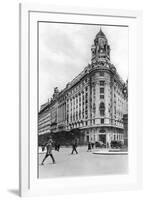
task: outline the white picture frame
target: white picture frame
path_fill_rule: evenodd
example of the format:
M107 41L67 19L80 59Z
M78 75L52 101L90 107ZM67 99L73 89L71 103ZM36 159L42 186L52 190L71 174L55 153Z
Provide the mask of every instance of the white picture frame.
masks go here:
M90 192L105 191L132 190L141 188L142 182L142 101L141 103L142 95L141 87L142 83L142 52L141 48L142 40L142 15L140 11L110 10L100 10L96 8L79 8L54 6L39 4L19 4L19 35L20 39L19 54L19 77L20 90L19 94L20 110L20 121L19 130L20 134L19 141L19 156L19 178L20 176L19 186L20 196L32 196L58 194L85 193ZM45 179L37 179L37 118L38 106L37 102L38 96L37 90L38 84L37 59L37 22L42 20L60 21L73 22L92 23L96 22L97 24L102 22L103 24L124 25L129 26L129 90L129 123L128 127L129 133L129 171L128 175L115 175L88 177L84 177Z

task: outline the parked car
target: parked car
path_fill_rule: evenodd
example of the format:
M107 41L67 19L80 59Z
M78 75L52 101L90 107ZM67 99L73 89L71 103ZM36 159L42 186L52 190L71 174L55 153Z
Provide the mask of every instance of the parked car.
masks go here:
M122 142L120 141L111 141L111 148L122 148Z

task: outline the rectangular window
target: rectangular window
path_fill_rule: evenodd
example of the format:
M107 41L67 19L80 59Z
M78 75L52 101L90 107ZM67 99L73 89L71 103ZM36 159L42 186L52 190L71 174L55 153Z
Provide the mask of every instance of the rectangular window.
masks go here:
M100 93L104 93L104 88L100 88Z
M104 99L104 95L100 95L100 99Z
M104 124L104 119L101 119L101 124Z
M104 86L104 81L100 81L100 86Z

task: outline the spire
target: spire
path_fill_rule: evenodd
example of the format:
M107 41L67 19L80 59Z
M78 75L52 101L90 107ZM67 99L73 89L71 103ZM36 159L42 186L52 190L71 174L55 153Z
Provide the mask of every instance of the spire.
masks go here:
M101 38L99 37L104 38L107 40L106 37L101 28L101 27L100 25L100 29L96 36L96 38Z
M98 62L102 62L102 63L106 62L110 60L110 46L108 45L108 41L103 31L102 30L101 25L98 33L97 33L95 38L94 43L91 48L92 54L92 62L94 63Z

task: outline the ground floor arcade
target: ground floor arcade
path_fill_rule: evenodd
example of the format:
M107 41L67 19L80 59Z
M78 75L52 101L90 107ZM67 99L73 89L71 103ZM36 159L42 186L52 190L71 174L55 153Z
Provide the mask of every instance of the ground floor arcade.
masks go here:
M81 130L82 134L80 139L80 143L85 143L92 142L94 143L99 141L103 142L106 146L110 146L112 140L113 141L119 141L123 143L124 145L124 136L123 129L120 129L116 127L98 127L94 128L90 127L91 128L88 128Z

